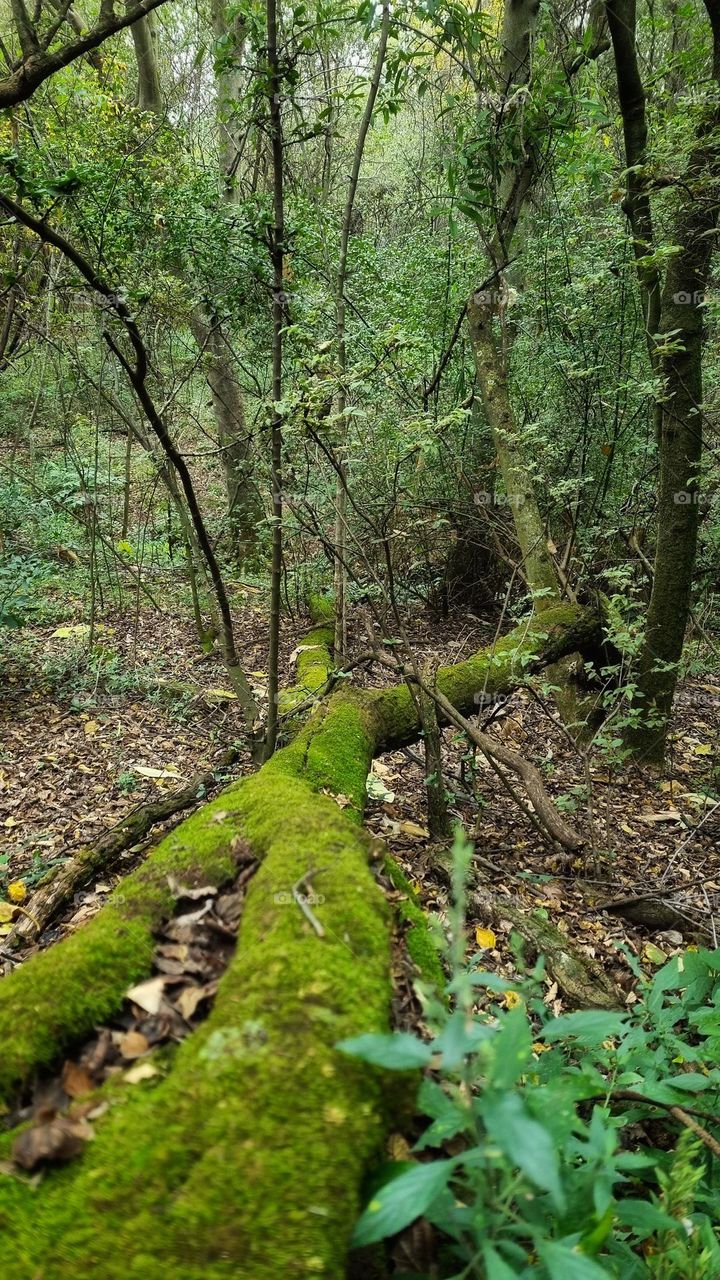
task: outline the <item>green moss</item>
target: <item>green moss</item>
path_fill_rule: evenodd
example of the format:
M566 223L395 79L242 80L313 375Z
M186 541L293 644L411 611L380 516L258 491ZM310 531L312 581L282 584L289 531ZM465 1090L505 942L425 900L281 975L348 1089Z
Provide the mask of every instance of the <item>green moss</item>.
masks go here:
M281 693L279 703L280 714L285 714L323 692L334 669L332 650L334 636L333 629L324 625L315 627L307 633L298 649L296 666L297 678L295 685Z
M218 883L231 873L230 838L241 831L264 860L249 889L236 956L222 980L209 1021L180 1047L167 1078L129 1089L97 1124L97 1136L80 1159L32 1186L0 1172L0 1224L3 1228L3 1265L14 1280L69 1280L79 1274L164 1280L302 1280L312 1277L341 1280L363 1167L379 1146L388 1096L381 1073L336 1054L337 1039L387 1026L390 997L388 909L367 867L367 838L358 825L364 807L366 774L378 745L417 733L416 710L406 687L377 694L340 692L321 706L306 726L253 777L234 785L180 826L122 886L94 922L0 983L1 1082L6 1091L120 1005L125 988L149 969L153 930L173 905L166 875ZM484 654L440 673L443 690L466 708L482 687L496 691L516 677L521 652L563 652L580 611L551 609ZM424 977L443 981L422 912L399 871L410 951ZM310 894L311 920L299 907L293 890Z
M437 944L430 929L426 914L420 905L410 884L396 861L388 853L384 861L384 868L395 889L406 896L395 904L397 914L406 927L405 940L408 952L422 980L442 990L446 984L446 980Z
M541 654L543 662L553 661L571 649L582 647L583 639L592 637L597 631L597 620L591 611L572 605L560 605L544 610L541 617L532 616L492 645L462 662L438 669L437 686L462 713L472 712L481 696L500 693L514 686L528 669L533 669L533 657ZM386 690L375 691L369 695L377 725L377 741L380 748L410 740L418 733L418 719L414 701L407 686L402 684Z
M257 775L233 788L233 818L264 860L248 892L236 957L222 981L210 1019L178 1050L172 1072L158 1086L141 1086L98 1124L98 1136L74 1166L48 1174L38 1191L0 1174L0 1222L4 1225L3 1264L19 1280L41 1274L48 1280L93 1273L108 1277L265 1280L279 1276L342 1278L363 1168L380 1143L384 1126L383 1077L371 1068L340 1056L333 1046L343 1037L387 1026L390 998L388 910L367 866L368 838L330 797L317 794L301 767L314 748L311 740L305 757L292 744ZM320 938L293 896L293 888L307 874L302 889L313 895L307 905L324 932ZM348 731L352 707L343 699L334 710ZM332 707L322 731L332 737Z
M94 919L49 950L38 953L0 982L0 1105L11 1097L13 1091L27 1080L36 1067L51 1064L69 1042L80 1039L121 1006L125 989L149 972L155 944L154 931L173 910L174 899L167 878L174 875L185 883L221 884L233 876L234 863L229 844L237 829L229 811L234 791L231 787L221 798L194 814L158 845L151 857L123 881ZM215 820L219 811L229 814L222 823Z

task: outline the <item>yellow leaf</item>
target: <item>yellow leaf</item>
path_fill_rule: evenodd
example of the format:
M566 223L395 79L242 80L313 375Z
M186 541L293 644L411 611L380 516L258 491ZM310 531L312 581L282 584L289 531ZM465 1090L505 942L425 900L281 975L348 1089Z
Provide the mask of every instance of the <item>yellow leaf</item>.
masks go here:
M503 994L503 998L506 1008L511 1009L515 1008L522 1004L523 1002L521 995L514 991L507 991Z
M400 823L400 831L404 834L420 838L428 837L429 831L413 821L404 821Z
M237 694L230 690L219 688L208 689L206 695L218 701L237 700Z
M647 942L643 949L643 958L653 965L660 965L665 963L667 956L665 952L651 942Z
M496 934L490 929L477 927L475 934L477 945L484 949L490 949L496 946Z
M11 904L4 902L0 902L0 923L4 924L12 921L14 917L14 909Z
M27 890L23 880L16 880L9 884L7 890L7 895L11 902L16 903L22 903L25 899L27 895Z
M535 1054L540 1054L551 1050L552 1046L540 1042L536 1042L532 1044L532 1049Z
M698 744L693 748L694 754L704 756L712 754L712 749L711 745L707 744Z
M91 736L97 733L99 729L99 725L96 721L90 720L84 724L84 732L86 736Z

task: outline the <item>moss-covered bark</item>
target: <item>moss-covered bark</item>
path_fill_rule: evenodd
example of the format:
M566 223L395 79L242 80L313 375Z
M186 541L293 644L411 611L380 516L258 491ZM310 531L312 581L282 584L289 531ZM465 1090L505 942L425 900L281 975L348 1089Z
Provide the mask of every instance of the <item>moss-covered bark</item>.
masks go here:
M361 827L367 772L378 748L417 732L414 705L406 687L380 692L340 691L320 706L310 722L254 776L235 784L175 830L124 884L94 921L51 952L33 958L0 984L0 1039L4 1096L39 1064L47 1064L68 1042L120 1006L125 988L150 968L154 930L173 905L166 875L218 883L232 874L232 839L240 833L263 861L249 888L236 952L208 1021L179 1048L165 1080L136 1087L97 1124L97 1137L74 1165L48 1173L39 1187L0 1173L0 1220L3 1264L14 1280L61 1280L79 1274L189 1280L341 1277L364 1165L379 1144L384 1124L383 1079L375 1070L336 1055L334 1044L345 1036L386 1028L390 1001L389 922L385 901L368 867L368 839ZM460 706L471 708L478 693L509 688L539 652L555 657L578 644L578 630L591 625L576 609L524 625L488 653L440 673L440 685ZM309 895L310 919L297 902L296 892ZM407 916L412 937L419 922Z

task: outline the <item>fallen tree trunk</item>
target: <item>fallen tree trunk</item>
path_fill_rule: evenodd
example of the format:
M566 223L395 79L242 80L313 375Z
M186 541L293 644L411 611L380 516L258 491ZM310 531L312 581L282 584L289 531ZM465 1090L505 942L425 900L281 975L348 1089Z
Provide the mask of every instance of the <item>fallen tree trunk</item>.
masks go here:
M361 827L366 779L374 753L418 734L415 705L407 686L380 691L338 691L256 775L236 783L177 828L115 892L97 917L72 937L35 956L0 983L0 1100L122 1004L124 991L150 969L154 930L173 905L168 873L187 883L219 883L232 877L234 847L249 845L262 863L249 887L236 955L223 978L210 1017L178 1050L161 1082L118 1091L118 1101L97 1124L97 1136L77 1163L47 1176L39 1188L0 1173L0 1221L4 1225L3 1260L10 1275L57 1280L85 1273L191 1280L342 1277L361 1176L382 1138L387 1104L385 1081L374 1068L340 1059L333 1046L344 1037L387 1027L390 1003L390 923L388 907L367 864L370 842ZM510 690L528 668L558 658L597 631L588 612L564 606L523 624L493 649L438 672L438 686L454 705L471 711L480 695ZM303 881L312 885L321 937L298 906L291 889Z

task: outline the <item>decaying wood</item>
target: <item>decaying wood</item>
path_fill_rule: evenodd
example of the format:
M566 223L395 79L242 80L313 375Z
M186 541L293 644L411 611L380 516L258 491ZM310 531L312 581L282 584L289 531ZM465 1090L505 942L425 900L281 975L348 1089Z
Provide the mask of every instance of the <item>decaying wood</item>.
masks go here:
M136 809L58 869L51 878L42 883L26 905L23 915L5 941L5 947L10 950L26 945L37 938L74 896L93 876L110 871L124 852L144 839L154 827L204 800L210 790L218 785L217 772L231 766L239 756L236 748L229 748L213 768L197 774L181 789Z
M549 974L565 997L574 1004L583 1007L612 1009L622 1005L624 1000L606 975L567 935L537 912L530 910L519 899L500 897L483 890L473 894L473 900L484 920L497 925L506 920L522 938L535 956L544 956Z

